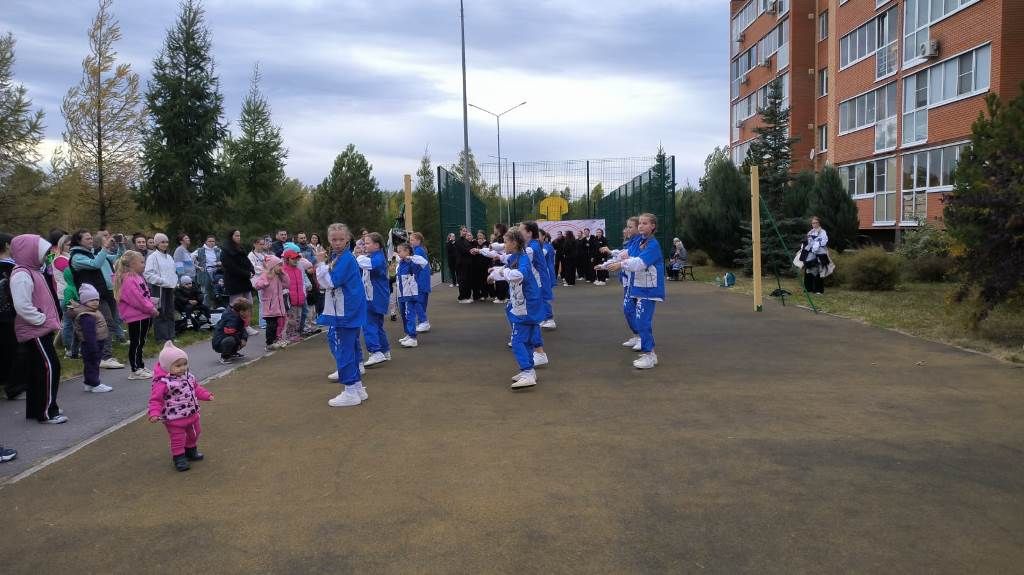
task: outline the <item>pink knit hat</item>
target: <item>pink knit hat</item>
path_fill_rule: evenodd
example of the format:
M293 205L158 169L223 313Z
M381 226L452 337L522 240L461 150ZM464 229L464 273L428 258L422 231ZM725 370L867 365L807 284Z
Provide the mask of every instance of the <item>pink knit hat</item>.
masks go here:
M159 364L164 370L169 372L173 364L180 359L188 360L187 353L174 345L172 341L167 341L159 355Z

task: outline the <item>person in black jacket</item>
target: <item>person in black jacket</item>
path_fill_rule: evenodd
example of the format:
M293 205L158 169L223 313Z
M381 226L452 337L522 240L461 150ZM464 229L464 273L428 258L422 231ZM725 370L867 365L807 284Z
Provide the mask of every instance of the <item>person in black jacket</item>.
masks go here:
M601 250L608 247L608 242L602 229L597 229L591 243L591 259L590 268L593 269L598 264L603 263L604 257ZM596 278L593 285L605 286L608 279L608 272L605 270L596 270Z
M589 228L584 228L580 234L576 241L576 272L579 277L583 277L586 281L591 282L594 278L594 270L588 266L591 256L591 248L590 243L591 237Z
M230 232L222 246L221 261L224 278L224 288L229 297L229 305L240 298L248 298L252 290L251 278L254 274L254 269L242 247L240 230L235 229Z
M447 239L445 247L450 277L450 287L454 287L458 284L457 269L457 260L456 235L453 233L449 233Z
M10 275L15 265L10 252L10 246L13 236L5 233L0 233L0 279L6 280L3 284L5 305L0 310L0 385L3 389L8 399L14 399L26 391L26 378L20 372L21 361L17 361L21 347L17 341L14 326L15 315L9 284Z
M472 271L474 256L470 250L474 247L473 240L468 229L464 225L460 231L460 236L456 239L455 246L457 257L456 265L459 282L459 303L473 303L472 292Z
M210 323L211 313L208 307L203 304L203 297L190 276L185 275L180 278L179 286L174 291L174 309L183 317L176 326L176 332L180 332L190 328L196 331L200 330L201 326Z
M227 363L236 358L241 356L240 350L246 346L248 337L246 324L243 318L248 317L251 311L251 304L247 298L239 298L226 308L214 329L213 337L211 341L213 349L221 354L220 363Z
M493 292L491 286L486 282L489 268L492 264L492 260L483 255L477 254L473 256L472 273L473 281L472 283L473 299L479 301L487 299L493 299ZM479 230L473 243L472 248L480 249L487 248L490 244L487 240L483 230Z
M579 245L572 231L568 230L565 234L561 244L564 254L562 258L563 281L565 286L572 286L576 284L577 271L577 267Z

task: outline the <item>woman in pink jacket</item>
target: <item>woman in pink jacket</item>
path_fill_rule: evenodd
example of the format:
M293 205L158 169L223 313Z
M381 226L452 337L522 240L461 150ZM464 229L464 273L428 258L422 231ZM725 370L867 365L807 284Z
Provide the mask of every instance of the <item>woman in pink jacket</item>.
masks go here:
M140 253L129 250L117 261L114 283L114 293L117 300L120 317L128 324L129 342L129 360L131 372L127 378L131 380L144 380L152 377L153 373L144 366L143 349L154 317L159 313L153 301L147 284L142 275L145 265L145 261Z
M252 277L252 286L259 291L260 309L261 317L267 321L266 338L267 350L277 349L287 346L286 341L278 338L283 330L286 314L284 296L287 279L282 270L282 260L274 255L267 255L264 262L264 272Z

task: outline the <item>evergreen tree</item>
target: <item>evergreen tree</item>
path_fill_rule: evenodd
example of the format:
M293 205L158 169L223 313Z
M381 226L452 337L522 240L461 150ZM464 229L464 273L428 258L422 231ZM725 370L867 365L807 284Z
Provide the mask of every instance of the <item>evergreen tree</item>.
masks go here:
M471 192L479 196L483 191L485 184L482 178L479 168L471 148L469 151L469 181L471 188ZM465 165L464 161L466 157L465 150L460 150L458 162L452 166L451 173L457 177L460 181L465 182L464 174L465 172Z
M831 166L826 166L817 176L807 215L818 216L829 237L829 247L839 252L856 245L859 231L859 219L856 205L845 188L837 170Z
M944 214L946 224L954 243L951 251L955 256L961 282L955 295L956 301L973 300L972 326L976 328L998 304L1021 294L1024 283L1024 171L1021 166L1024 155L1024 82L1021 93L1007 104L1002 103L996 94L990 94L986 101L986 114L981 114L972 127L971 144L962 152L954 177L954 190L946 199Z
M101 228L107 228L111 219L121 225L132 203L129 189L137 184L139 171L139 154L145 115L140 105L139 78L128 63L116 64L117 54L113 45L122 38L119 25L110 12L112 0L100 0L98 11L88 32L90 52L82 61L82 80L68 91L61 105L66 125L63 139L68 151L60 157L67 160L70 168L80 171L86 184L80 196L94 210L95 222Z
M790 136L790 109L782 107L783 93L782 95L781 80L777 79L770 83L765 107L759 111L764 125L753 128L758 137L752 142L743 165L744 172L748 174L750 165L759 165L760 193L776 218L792 217L796 214L783 214L783 199L786 187L791 179L790 172L792 164L792 146L798 139Z
M334 222L346 223L356 234L358 229L364 227L372 231L386 232L391 226L385 221L383 202L384 198L372 173L372 167L363 155L357 151L353 144L349 144L345 150L336 157L332 170L314 192L313 209L313 219L319 229L326 230L327 226Z
M749 227L750 211L749 185L743 175L727 157L722 156L710 162L706 174L701 180L703 201L696 205L696 213L689 219L693 237L697 238L696 246L704 249L715 263L721 266L729 267L733 265L736 251L742 247L742 239L739 230L745 221Z
M272 122L270 107L260 88L261 75L257 64L254 70L249 91L244 100L239 121L240 135L225 141L225 153L228 170L226 182L230 188L230 211L245 237L265 232L281 225L282 220L296 207L298 197L293 190L288 190L283 186L285 179L284 162L288 152L284 149L279 127Z
M23 85L15 84L13 78L13 67L15 59L15 39L11 33L0 36L0 176L9 174L17 165L32 164L38 161L37 147L43 138L43 110L32 112L32 102L27 95L27 90Z
M152 79L147 87L146 102L150 117L143 141L143 181L139 195L140 204L166 221L168 231L189 233L196 237L210 231L225 214L228 187L218 178L223 170L216 153L228 131L222 121L223 100L211 53L210 34L204 23L204 12L197 0L184 0L176 25L169 30L161 54L154 60Z
M423 234L427 251L436 257L440 258L441 240L439 202L436 190L434 170L431 165L431 158L428 151L424 151L420 165L416 173L416 185L413 191L413 225L415 230Z

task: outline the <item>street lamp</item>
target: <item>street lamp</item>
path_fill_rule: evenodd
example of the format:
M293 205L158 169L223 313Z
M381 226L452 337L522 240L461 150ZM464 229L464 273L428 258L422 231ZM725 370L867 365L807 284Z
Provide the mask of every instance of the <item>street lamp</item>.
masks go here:
M497 154L499 158L498 163L499 192L502 193L501 164L500 133L500 117L526 104L528 102L524 101L502 112L497 114L483 108L470 103L469 106L491 115L495 117L497 126Z

